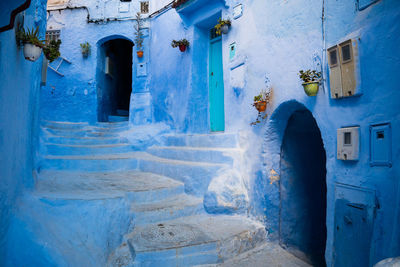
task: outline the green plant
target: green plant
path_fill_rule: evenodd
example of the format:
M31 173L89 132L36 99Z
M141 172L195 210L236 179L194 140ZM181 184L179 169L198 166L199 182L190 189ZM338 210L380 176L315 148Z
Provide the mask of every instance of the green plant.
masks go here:
M231 21L229 19L225 20L224 20L221 18L218 19L218 24L213 27L216 29L216 33L217 35L221 35L222 32L221 31L222 26L227 25L227 26L231 26Z
M269 101L270 93L267 92L263 90L261 90L260 94L255 96L254 97L254 102L264 101L268 102Z
M142 30L143 20L141 16L141 13L138 12L136 15L135 22L136 20L135 31L135 41L137 46L137 50L140 51L142 50L143 44L143 35L141 31Z
M52 40L43 48L43 51L47 59L51 62L58 58L60 55L59 49L61 44L61 40L56 40L58 41Z
M300 69L299 74L300 79L302 79L304 83L313 82L319 82L321 77L321 72L317 72L316 70L307 70L305 71L301 70Z
M81 43L80 45L82 54L85 56L89 55L90 54L91 46L88 42L84 42L86 43Z
M171 46L174 48L179 47L181 45L188 47L189 47L190 43L187 39L182 39L180 40L174 40L171 42Z
M25 31L24 27L23 29L22 27L17 33L16 37L19 44L22 43L22 44L29 43L39 47L42 48L45 46L45 41L39 39L39 27L36 27L36 29L33 29Z

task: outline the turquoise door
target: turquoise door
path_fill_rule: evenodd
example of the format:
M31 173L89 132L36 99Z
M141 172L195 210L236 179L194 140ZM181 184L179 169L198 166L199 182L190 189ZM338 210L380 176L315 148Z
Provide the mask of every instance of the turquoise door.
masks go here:
M209 102L210 124L211 131L224 131L225 127L224 112L224 89L223 76L222 53L222 45L221 36L215 37L217 38L212 38L210 43L209 62Z

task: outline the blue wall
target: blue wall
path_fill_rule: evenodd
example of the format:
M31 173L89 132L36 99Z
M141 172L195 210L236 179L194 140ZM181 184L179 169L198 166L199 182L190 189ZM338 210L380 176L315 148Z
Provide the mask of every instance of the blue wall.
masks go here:
M5 247L7 240L7 232L12 214L15 208L16 198L27 188L32 188L33 184L32 172L33 166L33 148L36 138L37 113L42 61L41 57L37 62L31 62L24 59L23 49L16 46L14 29L0 33L0 146L1 150L0 159L0 259L4 259ZM39 25L41 37L44 37L46 18L45 8L46 4L45 0L32 1L29 8L25 12L24 27L30 29ZM9 21L11 11L26 1L13 1L13 4L3 0L0 4L0 10L6 14L2 18L8 18L4 21ZM0 26L4 26L3 21Z

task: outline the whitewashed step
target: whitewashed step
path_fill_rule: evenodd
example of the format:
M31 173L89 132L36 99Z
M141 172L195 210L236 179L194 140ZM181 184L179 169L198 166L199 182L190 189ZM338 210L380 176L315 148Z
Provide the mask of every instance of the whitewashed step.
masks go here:
M126 153L134 151L133 147L131 145L124 143L119 143L115 144L111 144L89 145L80 145L58 144L44 144L44 148L43 152L48 155L92 155L109 154Z
M74 145L72 144L83 145L94 145L109 144L128 143L127 139L123 137L82 137L56 136L50 136L42 138L42 142L54 144L69 144Z
M164 158L197 162L223 163L228 164L232 164L235 156L242 152L241 150L233 148L223 148L201 147L172 146L167 146L163 147L159 146L153 146L146 151L153 155Z
M161 201L146 203L134 203L132 206L132 210L135 216L136 225L141 225L150 223L154 223L163 221L175 219L179 217L185 216L189 216L205 212L203 206L203 199L192 196L185 194L180 194Z
M35 193L43 198L52 199L99 199L121 197L126 196L135 203L147 203L150 201L162 201L183 193L184 188L182 183L166 177L150 173L134 171L106 172L84 172L62 171L51 171L47 170L39 173L35 188Z
M193 266L203 264L219 263L252 249L266 241L266 232L264 227L261 223L253 221L243 216L224 216L194 215L196 216L184 217L170 221L154 224L139 226L135 227L134 231L126 237L126 241L109 257L108 266L147 266L145 267Z

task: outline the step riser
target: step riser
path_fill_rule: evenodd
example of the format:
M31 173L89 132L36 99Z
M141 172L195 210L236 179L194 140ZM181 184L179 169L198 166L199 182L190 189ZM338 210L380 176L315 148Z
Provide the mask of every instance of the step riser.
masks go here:
M180 217L188 216L205 213L202 203L200 205L185 207L182 209L178 209L170 208L156 211L138 212L134 211L136 225L142 225L150 223L156 223L163 222L179 218Z
M62 123L46 122L42 122L41 125L43 128L47 128L57 130L78 130L88 126L88 123Z
M137 267L173 267L180 266L178 267L192 266L204 264L209 264L218 263L221 261L218 257L217 246L217 242L211 242L213 243L202 244L191 246L161 251L147 252L142 252L136 253L136 256L134 266Z
M44 159L39 165L39 170L45 169L50 170L65 170L97 172L98 171L108 171L129 170L133 170L138 167L138 163L137 159L125 159L103 160L82 160L60 159Z
M237 137L234 135L215 135L209 134L211 135L197 135L189 136L191 135L181 136L164 136L164 143L168 146L182 146L197 147L232 148L237 147Z
M210 151L188 150L181 150L170 148L151 148L146 151L153 155L164 158L170 159L190 161L197 162L204 162L215 163L232 164L234 159L226 154L228 153L221 151Z
M141 160L138 168L142 171L150 172L166 176L180 181L185 184L185 192L192 195L203 196L207 190L209 183L216 174L222 167L218 166L201 166L189 165L171 164L167 163L150 161L146 160Z
M50 155L91 155L112 154L125 153L134 151L133 147L126 145L128 146L121 146L99 147L72 147L68 146L50 145L46 145L45 151L43 151L45 154Z
M124 138L92 138L88 139L80 138L75 138L55 137L46 137L48 138L43 138L43 142L45 143L58 144L64 144L69 145L67 144L74 145L107 145L123 143L128 143L128 141Z
M118 131L113 132L103 131L90 131L86 130L78 131L72 131L54 130L48 129L42 131L42 136L47 137L59 136L66 137L118 137L119 135Z

